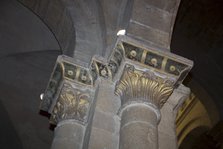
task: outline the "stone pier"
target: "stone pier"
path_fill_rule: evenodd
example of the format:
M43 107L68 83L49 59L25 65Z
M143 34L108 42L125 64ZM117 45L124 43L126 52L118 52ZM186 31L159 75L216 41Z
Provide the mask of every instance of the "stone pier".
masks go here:
M193 63L189 60L184 58L164 51L158 51L137 40L127 36L120 36L117 40L113 51L108 59L97 56L93 57L89 67L83 66L67 56L59 56L45 93L44 98L41 104L41 109L51 114L50 123L57 125L52 146L52 149L85 149L89 148L94 149L102 148L115 149L144 149L149 148L154 149L158 149L161 143L158 136L164 137L159 129L159 121L163 125L161 112L164 105L171 96L175 89L179 87L186 76L192 67ZM173 106L169 110L171 111L171 115L163 114L163 116L171 116L172 120L175 119ZM178 100L174 98L177 102L172 105L178 105L181 95ZM175 126L172 122L170 126ZM103 96L108 94L109 97ZM174 102L171 99L170 103Z

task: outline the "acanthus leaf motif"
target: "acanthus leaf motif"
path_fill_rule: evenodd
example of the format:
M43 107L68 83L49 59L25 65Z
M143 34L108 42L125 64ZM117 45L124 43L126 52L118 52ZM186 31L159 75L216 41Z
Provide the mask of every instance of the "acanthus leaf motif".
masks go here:
M89 95L71 87L70 85L64 84L58 100L52 114L55 122L58 122L65 119L73 119L77 120L81 122L85 122L87 120L88 110L90 106Z

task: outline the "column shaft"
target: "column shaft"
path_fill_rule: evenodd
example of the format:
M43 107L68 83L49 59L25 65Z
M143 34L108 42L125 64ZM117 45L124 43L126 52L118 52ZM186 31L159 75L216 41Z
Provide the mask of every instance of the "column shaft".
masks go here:
M53 142L51 148L52 149L82 149L83 144L85 131L85 127L79 124L68 120L69 121L63 121L59 123L55 129Z
M144 104L131 104L126 107L122 110L121 117L120 138L120 149L157 149L158 147L158 132L157 128L158 120L156 112L154 108Z

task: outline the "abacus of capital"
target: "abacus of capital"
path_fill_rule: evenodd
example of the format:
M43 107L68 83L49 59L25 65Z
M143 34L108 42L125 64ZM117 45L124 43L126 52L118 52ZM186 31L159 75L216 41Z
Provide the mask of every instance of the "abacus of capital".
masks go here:
M113 51L108 59L97 56L93 57L89 67L84 67L77 63L71 58L66 56L59 56L44 95L44 98L41 104L41 110L48 111L51 115L50 123L58 125L55 129L55 134L52 146L53 149L85 149L89 148L89 143L92 124L95 108L97 104L98 88L102 85L100 80L108 80L113 87L113 94L121 99L121 105L117 114L120 118L119 143L119 149L158 149L159 140L158 137L158 124L162 119L160 110L167 101L169 97L173 96L173 92L178 88L192 67L193 63L189 60L171 53L154 49L146 45L139 41L126 36L120 36L117 40ZM169 104L173 105L172 110L179 104L179 99L170 99Z

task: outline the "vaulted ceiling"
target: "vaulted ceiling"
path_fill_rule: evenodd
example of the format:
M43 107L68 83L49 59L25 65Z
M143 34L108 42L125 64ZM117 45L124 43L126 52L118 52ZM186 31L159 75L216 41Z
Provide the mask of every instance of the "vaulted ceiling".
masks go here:
M53 132L48 129L48 119L38 114L39 112L39 95L43 92L57 57L61 53L60 48L54 36L43 22L34 14L19 3L19 2L12 0L0 0L0 61L1 65L0 76L0 114L1 118L0 127L1 134L0 141L1 148L9 149L18 148L20 149L25 148L29 149L50 148L50 143L52 138Z

